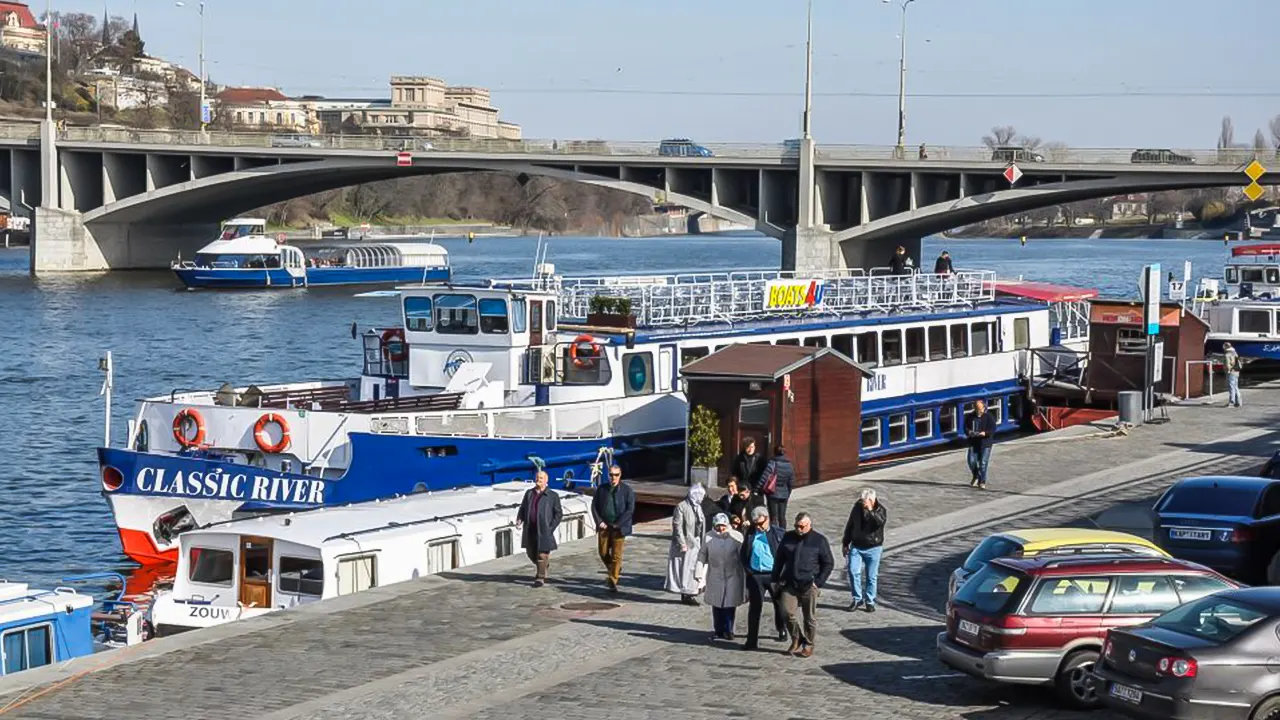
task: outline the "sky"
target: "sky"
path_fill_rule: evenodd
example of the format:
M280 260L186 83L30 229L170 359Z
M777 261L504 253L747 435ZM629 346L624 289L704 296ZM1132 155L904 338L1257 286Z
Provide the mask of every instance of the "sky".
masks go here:
M205 35L210 78L220 84L277 86L289 95L316 94L334 97L386 97L391 74L430 74L453 84L488 86L502 119L522 124L526 138L649 140L678 136L705 142L777 142L800 135L804 80L805 0L472 0L449 2L434 0L206 0ZM1215 147L1223 115L1234 118L1237 142L1248 142L1280 112L1279 46L1272 37L1280 22L1279 0L953 0L915 0L907 9L907 143L974 147L996 125L1013 125L1020 133L1079 148L1165 147L1200 150ZM892 145L896 142L900 5L879 0L814 0L813 135L820 144ZM171 0L106 0L111 15L138 13L147 52L195 68L200 30L193 1L177 8ZM70 2L58 10L102 13Z

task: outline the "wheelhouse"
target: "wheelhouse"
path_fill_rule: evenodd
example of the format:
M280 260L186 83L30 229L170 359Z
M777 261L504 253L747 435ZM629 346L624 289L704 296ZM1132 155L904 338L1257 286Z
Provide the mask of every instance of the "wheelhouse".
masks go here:
M1280 244L1251 244L1232 248L1230 261L1225 265L1223 279L1229 297L1253 297L1268 299L1280 297Z

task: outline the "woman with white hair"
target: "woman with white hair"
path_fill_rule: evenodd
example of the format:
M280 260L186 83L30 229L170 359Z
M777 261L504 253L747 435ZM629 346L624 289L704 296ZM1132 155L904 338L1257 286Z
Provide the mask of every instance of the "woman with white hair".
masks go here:
M698 558L705 574L705 601L712 606L714 632L717 639L734 640L734 627L737 607L745 602L745 575L741 562L740 553L743 540L742 535L730 527L730 520L726 514L720 512L712 521L713 529L702 545Z
M666 591L680 594L683 603L695 606L699 604L696 597L699 591L696 563L706 530L706 519L702 506L706 488L695 482L689 489L687 498L676 506L672 518L672 536L669 551L668 571L665 586Z

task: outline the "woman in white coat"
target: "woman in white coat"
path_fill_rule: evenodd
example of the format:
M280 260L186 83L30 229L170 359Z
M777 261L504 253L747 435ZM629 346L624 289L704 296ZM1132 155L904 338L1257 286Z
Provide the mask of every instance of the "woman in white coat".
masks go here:
M676 506L672 518L672 534L665 587L667 591L680 594L683 603L695 606L699 604L696 597L699 591L697 560L705 533L705 516L701 506L705 493L705 487L695 482L690 488L686 499Z
M733 640L736 608L745 602L745 573L741 563L740 554L743 539L741 534L731 529L728 516L722 512L712 519L713 530L704 541L699 552L699 562L705 566L705 599L712 607L715 638Z

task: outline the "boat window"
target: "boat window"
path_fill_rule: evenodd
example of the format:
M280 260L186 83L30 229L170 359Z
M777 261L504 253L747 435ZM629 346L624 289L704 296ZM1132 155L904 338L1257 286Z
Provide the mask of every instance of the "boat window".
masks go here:
M227 240L245 237L255 234L264 234L260 226L247 224L225 225L220 239Z
M337 594L342 595L350 594L366 590L377 586L376 556L365 555L355 557L343 558L339 560L337 577L338 581Z
M578 343L569 343L564 347L561 355L562 367L562 383L566 385L607 385L612 380L612 373L607 351L604 345L586 341Z
M1230 284L1235 284L1239 282L1239 277L1238 268L1229 265L1225 270L1225 281Z
M950 325L951 353L952 358L968 357L969 338L967 325L963 324Z
M1267 267L1265 271L1266 275L1266 284L1280 284L1280 268L1272 267Z
M958 429L957 422L956 407L953 405L946 405L940 408L939 415L940 430L942 434L952 434L956 433Z
M438 294L433 297L436 308L436 332L443 334L474 334L478 333L477 308L476 298L472 295L462 294Z
M1024 349L1030 347L1030 339L1029 318L1014 318L1014 349Z
M189 554L189 577L190 581L203 584L212 584L229 586L233 585L234 569L234 553L228 550L221 549L192 547Z
M741 399L739 410L739 424L755 426L770 426L770 401L766 399Z
M927 439L933 437L933 414L931 410L916 410L914 414L915 436L917 440Z
M990 326L988 323L976 323L971 326L970 335L971 340L970 351L973 356L978 356L988 354L992 352Z
M543 328L542 303L535 302L531 307L530 316L530 327L533 334L541 335Z
M681 367L699 359L705 357L709 354L709 348L705 347L684 347L680 349Z
M36 625L5 632L2 641L5 675L48 665L53 662L53 653L51 625L47 623Z
M624 390L625 396L634 396L651 394L654 388L653 367L653 356L651 352L625 354L622 359L622 366L624 370L625 385Z
M942 325L936 325L928 327L929 360L936 360L946 359L948 356L948 339L946 326Z
M847 353L849 357L854 358L860 363L872 368L880 366L879 355L878 336L875 331L858 334L856 338L857 351L856 356Z
M926 358L925 335L924 327L906 328L906 361L909 363L915 363L924 362Z
M1022 407L1022 399L1017 394L1009 397L1008 416L1012 421L1017 422L1022 417L1021 413Z
M850 334L835 334L831 336L831 347L838 352L854 360L860 360L855 349L854 335Z
M1238 309L1237 314L1237 333L1251 333L1268 334L1272 333L1271 323L1272 313L1268 310L1254 310Z
M460 565L459 550L459 544L457 539L444 540L428 542L426 548L427 558L426 573L433 574L453 570Z
M562 543L569 542L580 539L585 536L585 516L582 514L576 514L565 517L555 531L555 536L558 543Z
M1244 267L1240 269L1241 271L1241 282L1263 283L1264 278L1263 269L1258 267Z
M527 323L527 301L523 298L513 298L511 315L512 325L512 331L515 333L522 333L526 331Z
M908 416L905 413L901 414L894 414L889 417L889 442L891 445L904 443L908 440Z
M822 348L827 347L827 340L825 336L811 336L805 338L803 344L807 347L813 347Z
M507 304L504 299L496 298L487 298L479 300L479 319L481 332L488 334L506 334L509 328L507 312Z
M545 302L546 322L546 329L549 331L555 331L557 324L557 317L556 302L553 300L549 300Z
M901 329L885 330L882 337L882 364L885 366L894 366L902 364L903 360L902 333Z
M513 530L509 528L496 531L495 536L495 557L500 558L509 556L513 554L514 542Z
M993 413L997 425L1004 423L1003 404L1003 398L992 398L988 400L987 407L988 412Z
M1145 355L1147 351L1147 337L1141 329L1133 328L1118 328L1115 354L1120 355Z
M875 449L881 446L881 422L880 418L866 418L862 420L861 429L861 450L867 450Z
M786 339L780 339L776 341L776 345L783 346L799 346L799 338L788 338Z
M324 574L322 560L311 558L299 558L280 555L279 588L280 592L320 597L323 593Z
M974 402L966 402L962 404L963 423L963 427L966 428L970 427L971 423L971 419L975 413L975 406Z

